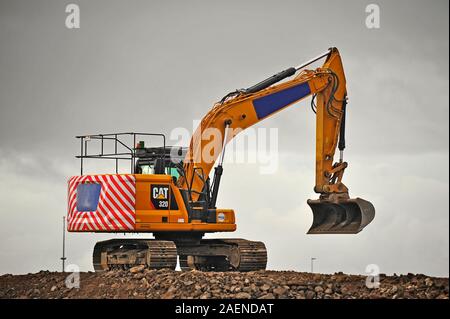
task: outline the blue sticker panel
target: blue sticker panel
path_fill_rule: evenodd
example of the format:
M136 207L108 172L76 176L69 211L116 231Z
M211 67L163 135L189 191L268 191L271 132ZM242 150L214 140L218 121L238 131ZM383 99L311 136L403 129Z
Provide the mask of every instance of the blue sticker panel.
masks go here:
M77 187L76 201L77 205L77 210L81 212L85 212L96 211L98 205L101 188L101 184L79 184Z
M309 84L306 82L290 88L289 88L279 92L262 97L253 101L254 108L256 112L258 119L261 119L271 114L292 103L310 94Z

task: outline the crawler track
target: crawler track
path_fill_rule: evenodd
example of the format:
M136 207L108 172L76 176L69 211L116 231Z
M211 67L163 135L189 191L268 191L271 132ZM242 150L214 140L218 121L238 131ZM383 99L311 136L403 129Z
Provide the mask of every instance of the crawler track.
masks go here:
M243 239L205 239L194 245L178 245L178 250L180 257L180 266L181 270L190 270L194 269L206 271L244 271L265 270L267 262L267 252L264 243L257 241L251 241Z
M93 263L95 271L101 271L115 269L127 269L137 265L144 265L148 268L153 269L160 269L164 268L175 269L177 260L177 249L173 241L152 240L130 239L123 240L119 239L115 239L99 242L95 245L93 255Z
M224 242L228 244L235 245L238 247L239 255L239 265L235 270L242 271L248 271L265 270L267 263L267 251L265 246L263 242L257 241L251 241L243 239L225 239Z
M93 261L95 271L101 271L117 269L127 269L139 265L143 265L149 269L160 269L164 268L175 269L178 255L181 270L188 271L193 269L205 271L245 271L265 270L267 262L267 252L264 243L257 241L251 241L243 239L206 239L189 244L176 242L168 240L126 239L114 239L100 242L94 246Z

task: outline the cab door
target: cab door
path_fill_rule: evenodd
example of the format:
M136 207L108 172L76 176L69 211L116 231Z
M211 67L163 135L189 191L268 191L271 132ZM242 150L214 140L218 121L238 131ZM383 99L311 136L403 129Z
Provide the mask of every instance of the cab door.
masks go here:
M170 187L171 177L166 175L158 174L136 174L136 229L146 229L150 227L150 224L159 223L168 223L170 214L170 202L171 194Z
M188 223L188 218L184 203L180 192L173 183L172 176L161 174L135 174L136 182L136 229L141 231L158 229L160 230L165 228L165 224L175 223L180 224Z
M185 212L183 200L180 192L173 183L150 183L150 193L151 203L154 210L159 212L162 217L161 221L164 223L166 222L171 223L184 223L188 222L186 212Z

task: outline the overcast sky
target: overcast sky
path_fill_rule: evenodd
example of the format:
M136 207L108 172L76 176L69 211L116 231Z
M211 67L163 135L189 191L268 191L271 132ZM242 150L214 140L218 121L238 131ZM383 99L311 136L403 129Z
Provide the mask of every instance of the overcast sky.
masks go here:
M226 164L218 206L236 209L238 232L226 235L264 241L269 251L268 269L309 271L310 257L317 257L315 270L326 273L338 271L364 274L367 264L377 264L383 273L421 273L448 277L449 267L449 124L448 1L266 1L34 1L0 0L0 273L22 273L60 269L62 216L66 213L66 182L69 176L79 174L79 163L74 157L80 149L74 135L122 131L160 132L169 134L174 127L192 128L192 120L201 118L218 99L231 90L249 86L285 68L297 65L333 46L340 48L346 73L349 99L347 125L347 147L345 158L349 163L344 180L351 194L369 200L377 207L375 220L359 235L305 235L313 219L305 200L313 198L315 121L307 99L256 126L279 129L279 167L277 174L261 175L257 164ZM78 264L83 271L92 270L91 255L95 242L112 236L89 234L67 234L68 263ZM72 2L81 6L81 29L65 28L65 6ZM365 6L370 3L380 4L380 29L367 29Z

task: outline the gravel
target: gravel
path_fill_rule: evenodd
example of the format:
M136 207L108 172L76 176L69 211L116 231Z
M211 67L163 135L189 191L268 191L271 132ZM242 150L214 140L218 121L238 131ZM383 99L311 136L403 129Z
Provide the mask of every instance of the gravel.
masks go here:
M141 267L135 267L127 271L111 271L100 273L89 272L80 274L80 288L67 288L66 283L67 273L43 271L35 274L19 275L6 275L0 276L0 298L141 298L160 298L164 299L183 298L189 299L193 298L204 299L216 298L263 299L355 299L363 298L376 299L380 298L397 299L405 298L442 299L449 299L449 278L434 278L419 274L395 275L391 276L381 275L379 288L368 289L365 284L367 277L356 275L347 275L340 272L333 274L316 274L288 271L261 271L244 273L234 272L202 272L198 271L182 272L164 269L160 270L148 270Z

